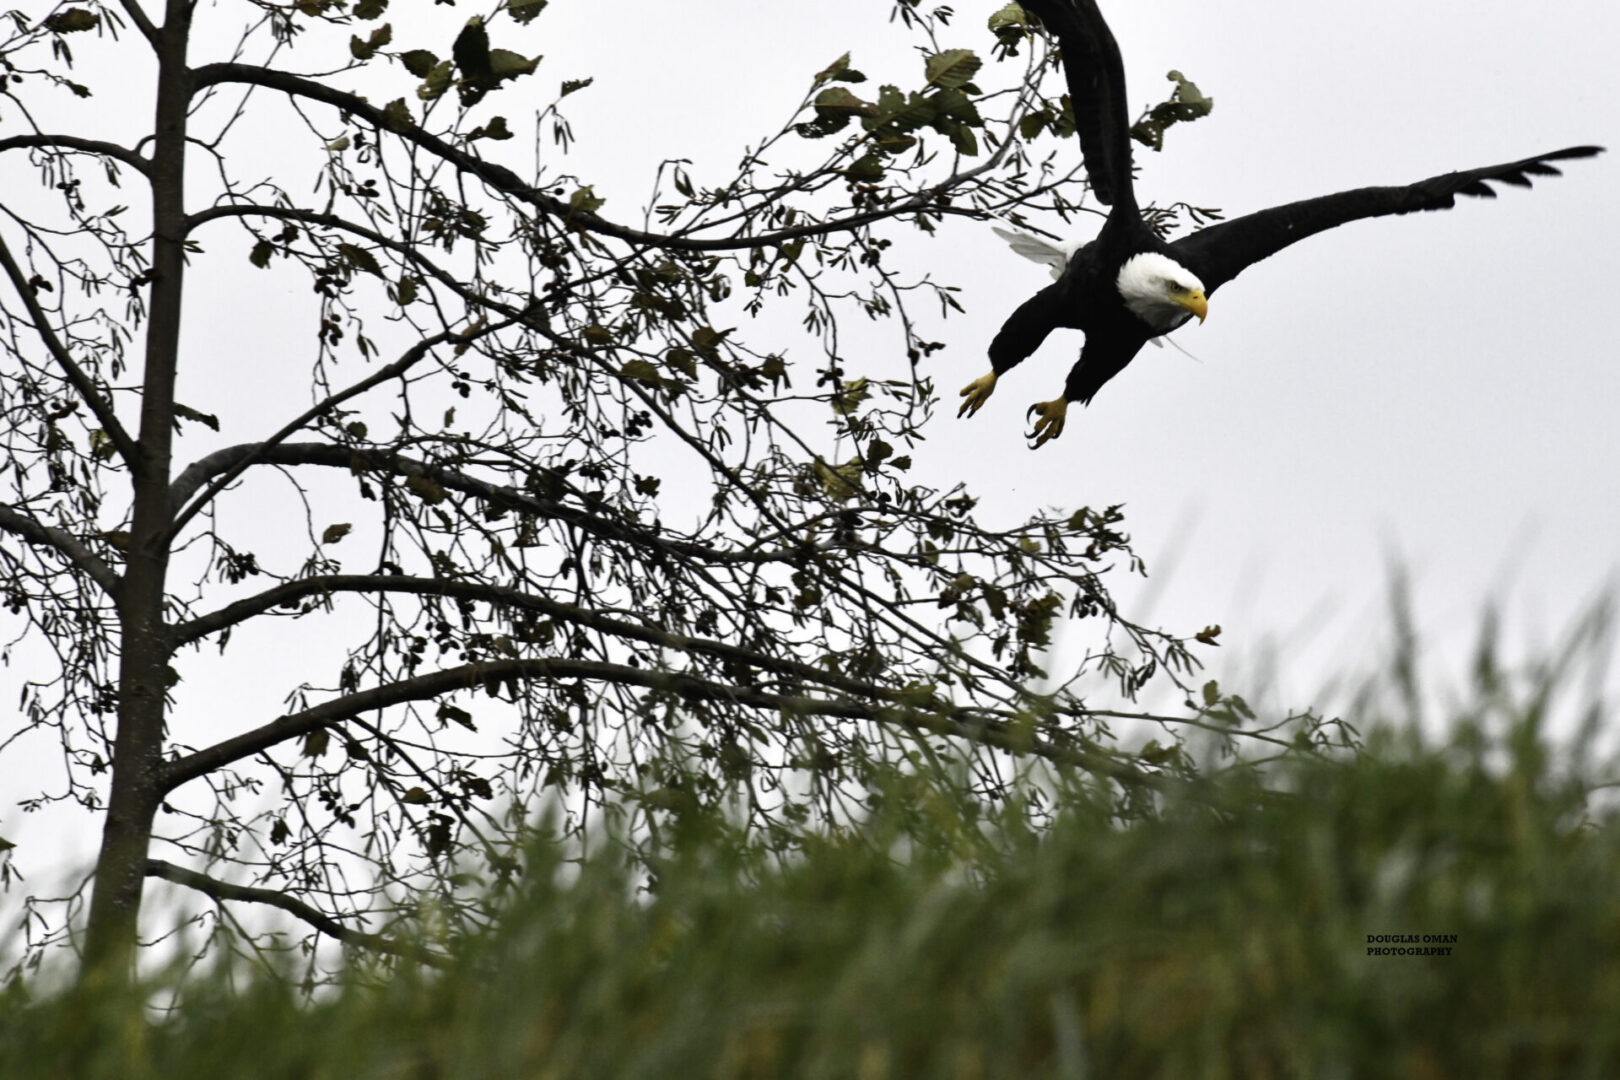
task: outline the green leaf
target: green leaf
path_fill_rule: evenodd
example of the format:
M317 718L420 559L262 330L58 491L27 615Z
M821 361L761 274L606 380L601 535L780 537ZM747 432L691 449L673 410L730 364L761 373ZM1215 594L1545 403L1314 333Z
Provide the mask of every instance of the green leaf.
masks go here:
M480 139L490 139L500 141L508 140L514 137L512 132L508 128L504 116L495 116L485 124L475 129L468 136L468 142Z
M846 88L839 86L826 89L820 92L812 103L819 114L825 115L829 114L851 116L864 114L872 107Z
M434 52L424 49L412 49L399 54L397 58L410 74L420 79L426 79L433 70L439 63L439 59Z
M354 9L354 15L357 19L368 21L378 18L385 12L388 6L389 0L359 0Z
M982 66L982 61L969 49L951 49L928 57L925 64L925 72L928 84L944 88L959 89L969 82Z
M559 97L564 97L590 86L594 81L594 76L582 79L566 80L561 85L561 89Z
M414 125L414 119L403 98L397 98L387 104L384 108L382 114L383 124L387 129L397 132L407 130Z
M987 26L997 39L996 49L998 56L1014 56L1018 47L1029 35L1028 26L1028 16L1017 2L1010 2L989 17Z
M592 186L587 185L579 188L570 196L568 204L571 211L589 214L593 214L605 204L605 199L595 197Z
M672 349L666 354L665 361L667 365L678 371L690 379L695 379L697 375L696 359L693 353L685 349L677 347Z
M59 34L88 31L100 26L100 15L87 9L77 8L68 8L53 14L45 19L43 25L46 29Z
M816 74L813 80L813 86L817 86L834 79L849 67L851 56L850 52L846 52L840 57Z
M843 464L835 467L827 465L819 455L815 460L813 468L816 476L820 481L825 492L830 497L843 502L859 493L860 489L859 485L864 471L863 463L858 456Z
M819 86L827 82L842 82L857 83L865 81L866 77L861 72L850 69L851 54L847 52L815 75L812 86Z
M434 66L427 75L424 82L417 90L418 98L425 101L435 100L443 95L453 83L453 62L447 59Z
M865 376L843 383L841 391L832 398L831 403L833 410L840 415L849 415L871 396L868 381Z
M405 487L416 494L426 502L435 505L443 502L448 496L443 486L428 477L419 474L409 476L405 483Z
M658 387L662 386L664 381L656 366L647 360L641 359L634 359L624 363L620 369L621 376L635 380L649 386Z
M812 103L817 116L814 122L796 125L795 130L802 136L808 138L820 138L840 131L856 116L870 115L873 107L843 87L831 87L820 92Z
M3 852L15 849L16 844L0 836L0 852Z
M426 805L431 803L432 799L424 789L418 786L412 786L400 798L400 802L411 805Z
M1212 707L1219 703L1219 690L1217 680L1210 680L1203 685L1202 690L1202 695L1204 703L1206 707Z
M678 788L666 786L643 792L636 796L645 805L658 809L670 811L690 810L696 807L696 800L690 793Z
M502 80L514 78L532 73L543 58L538 55L530 59L512 51L498 48L489 51L489 69L494 78Z
M1206 96L1179 71L1171 70L1166 77L1177 85L1170 100L1155 106L1131 128L1131 137L1157 151L1162 150L1165 129L1178 122L1190 122L1208 115L1213 109L1213 99Z
M402 275L397 286L397 301L401 307L408 306L416 300L418 293L416 279L409 275Z
M1061 605L1061 598L1054 592L1049 592L1042 599L1026 603L1017 631L1020 641L1037 648L1047 648L1050 644L1050 634L1053 620Z
M1050 121L1049 125L1054 135L1061 139L1068 139L1074 137L1077 131L1076 123L1071 100L1069 95L1065 94L1061 96L1062 111Z
M884 159L879 153L867 153L843 170L843 175L852 183L876 184L881 182L885 174Z
M267 268L271 257L275 250L275 245L269 240L262 239L257 241L250 253L250 263L256 267L262 269Z
M448 851L452 843L451 818L435 812L430 815L430 822L425 840L425 848L430 856L436 857Z
M345 263L351 268L383 278L382 270L374 255L366 249L345 242L341 242L336 246Z
M377 28L363 41L357 36L351 36L350 47L351 54L355 59L363 61L372 59L380 48L391 42L392 36L391 24L384 24Z
M1158 765L1176 756L1177 752L1175 746L1167 747L1162 746L1155 740L1150 740L1139 750L1139 757L1150 765Z
M318 758L324 755L329 746L330 734L326 728L319 728L306 734L303 739L303 747L302 752L304 756Z
M221 429L218 418L211 414L206 414L183 404L175 402L172 406L177 417L195 422L201 423L217 432Z
M491 54L488 31L481 16L472 16L464 26L453 43L452 54L457 68L465 79L476 81L487 81L492 73Z
M998 33L1007 27L1015 27L1022 28L1028 25L1027 16L1022 7L1016 2L1010 2L989 17L987 25L990 30Z
M436 716L442 721L453 722L468 729L473 731L477 730L470 713L447 703L441 703L438 708Z
M699 326L692 331L691 340L693 345L699 353L712 358L718 355L718 346L732 333L732 329L717 331L708 326Z
M913 131L934 121L938 114L937 99L913 92L909 96L902 94L895 86L885 85L880 90L877 105L862 113L864 127L869 131L880 132L885 135L900 135Z
M956 89L942 89L934 94L931 99L935 105L937 114L963 123L978 125L984 122L974 102L963 91Z
M784 359L781 355L772 354L768 356L759 369L760 374L771 380L774 389L779 382L790 383Z
M507 7L508 14L520 25L527 24L540 14L548 4L549 0L509 0Z
M352 523L338 523L327 526L321 536L321 544L334 544L340 541L352 531Z

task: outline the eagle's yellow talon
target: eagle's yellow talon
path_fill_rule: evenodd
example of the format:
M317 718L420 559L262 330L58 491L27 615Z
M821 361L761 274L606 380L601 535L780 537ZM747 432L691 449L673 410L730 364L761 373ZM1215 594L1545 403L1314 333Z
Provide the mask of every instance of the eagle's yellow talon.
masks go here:
M994 391L998 375L994 371L976 380L962 389L959 395L966 399L962 404L958 414L959 418L975 414L985 403Z
M1064 428L1066 418L1067 398L1060 398L1052 401L1037 403L1031 406L1025 418L1039 414L1034 424L1034 429L1027 437L1035 439L1032 449L1038 448L1047 442L1060 436Z

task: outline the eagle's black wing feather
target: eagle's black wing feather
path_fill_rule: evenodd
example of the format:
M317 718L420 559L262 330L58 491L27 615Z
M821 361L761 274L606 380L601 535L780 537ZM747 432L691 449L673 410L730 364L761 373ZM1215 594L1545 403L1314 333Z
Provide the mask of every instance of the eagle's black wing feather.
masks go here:
M1170 244L1175 258L1201 278L1207 296L1248 267L1309 236L1361 218L1452 208L1456 196L1495 197L1489 181L1529 187L1533 176L1559 176L1561 172L1548 162L1591 157L1604 151L1598 146L1579 146L1539 155L1514 162L1436 176L1407 186L1368 187L1283 205L1210 226Z
M1101 203L1134 209L1124 68L1119 49L1094 0L1021 0L1021 7L1038 18L1057 37L1091 190Z
M992 369L998 375L1003 374L1035 352L1050 333L1065 322L1065 316L1075 303L1064 283L1059 281L1045 287L1018 307L1006 320L989 347Z
M1071 368L1065 383L1065 400L1088 405L1101 388L1130 364L1144 344L1144 339L1129 341L1088 336L1076 362Z

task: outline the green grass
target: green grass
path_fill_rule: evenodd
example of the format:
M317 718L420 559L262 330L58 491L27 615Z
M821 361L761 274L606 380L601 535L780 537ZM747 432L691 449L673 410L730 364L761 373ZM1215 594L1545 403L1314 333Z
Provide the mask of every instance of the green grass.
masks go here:
M1580 760L1554 756L1538 737L1535 708L1493 737L1463 721L1443 746L1376 731L1357 760L1280 763L1262 789L1250 778L1207 784L1169 799L1157 819L1121 827L1095 809L1077 808L1038 831L1012 806L974 822L950 793L898 777L886 811L861 832L813 842L791 867L772 866L713 823L695 823L648 893L609 851L565 869L541 845L497 932L460 948L455 970L435 975L356 973L349 985L310 1005L293 984L239 970L189 978L180 1010L158 1023L124 999L70 993L27 1004L16 988L0 1011L0 1077L334 1077L771 1077L1515 1077L1620 1076L1620 829L1589 817ZM1367 934L1457 934L1449 957L1368 957Z

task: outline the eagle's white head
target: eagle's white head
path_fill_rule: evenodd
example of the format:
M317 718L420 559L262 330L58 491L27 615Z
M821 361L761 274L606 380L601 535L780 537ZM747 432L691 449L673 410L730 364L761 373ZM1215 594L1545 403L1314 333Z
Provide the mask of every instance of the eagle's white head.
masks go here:
M1134 255L1122 265L1117 278L1117 287L1128 309L1150 327L1156 336L1179 327L1194 315L1202 322L1207 315L1207 304L1202 281L1189 270L1162 254L1151 252Z

